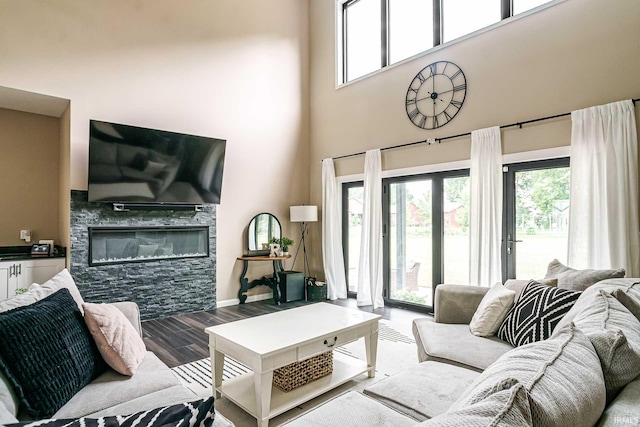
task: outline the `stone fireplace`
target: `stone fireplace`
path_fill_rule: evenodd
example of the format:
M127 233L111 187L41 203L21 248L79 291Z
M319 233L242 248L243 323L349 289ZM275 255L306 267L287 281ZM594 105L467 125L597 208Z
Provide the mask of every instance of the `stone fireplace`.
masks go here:
M115 212L111 203L88 203L86 191L71 191L71 229L70 270L84 299L88 302L134 301L140 306L142 320L212 309L216 307L216 205L206 203L200 211L158 210Z

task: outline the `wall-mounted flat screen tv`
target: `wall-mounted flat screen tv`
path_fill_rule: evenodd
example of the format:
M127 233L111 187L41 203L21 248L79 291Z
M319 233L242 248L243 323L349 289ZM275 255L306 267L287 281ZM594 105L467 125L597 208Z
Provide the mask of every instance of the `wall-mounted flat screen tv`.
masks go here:
M116 202L184 204L220 203L224 163L226 140L164 131L106 122L90 120L90 131L88 179L88 201L93 202Z

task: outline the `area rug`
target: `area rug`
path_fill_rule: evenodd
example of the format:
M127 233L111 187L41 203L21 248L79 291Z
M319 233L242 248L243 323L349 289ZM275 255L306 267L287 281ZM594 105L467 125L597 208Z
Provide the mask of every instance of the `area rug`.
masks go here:
M411 332L411 322L396 322L381 320L379 324L379 335L375 378L369 378L364 374L335 389L272 419L268 425L277 426L319 405L333 397L348 390L356 390L360 391L374 383L418 364L416 344ZM178 366L171 369L181 382L199 396L204 398L211 396L212 391L211 378L211 366L209 357L187 364ZM237 426L255 426L257 420L224 397L216 400L216 409ZM365 353L364 338L345 345L334 350L350 357L366 360ZM226 356L223 374L223 380L249 372L249 368Z

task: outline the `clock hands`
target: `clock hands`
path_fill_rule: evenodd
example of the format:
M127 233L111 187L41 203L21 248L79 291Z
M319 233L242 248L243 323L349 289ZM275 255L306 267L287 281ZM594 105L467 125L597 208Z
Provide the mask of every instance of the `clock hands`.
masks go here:
M418 102L425 99L431 99L431 96L427 96L419 99L416 99L415 102Z
M435 99L439 99L441 102L445 102L441 99L437 98L433 98L431 95L418 99L416 99L415 102L418 102L422 100L429 99L433 99L435 102ZM439 95L443 93L451 92L453 89L445 92L436 93ZM427 93L431 93L429 92L428 92Z
M435 93L435 76L433 76L432 83L432 93Z
M453 87L452 89L442 92L439 93L439 95L442 94L454 91Z

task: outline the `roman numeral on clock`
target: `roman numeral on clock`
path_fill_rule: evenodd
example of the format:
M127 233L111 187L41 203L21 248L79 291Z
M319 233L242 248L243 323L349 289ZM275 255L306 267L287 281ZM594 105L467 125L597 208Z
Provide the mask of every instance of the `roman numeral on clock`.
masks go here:
M455 86L453 89L454 93L455 92L462 90L466 90L466 84L462 84L462 85Z
M456 100L452 100L451 103L455 108L460 109L462 105L462 102Z
M418 109L417 108L408 113L410 119L413 120L419 113Z

